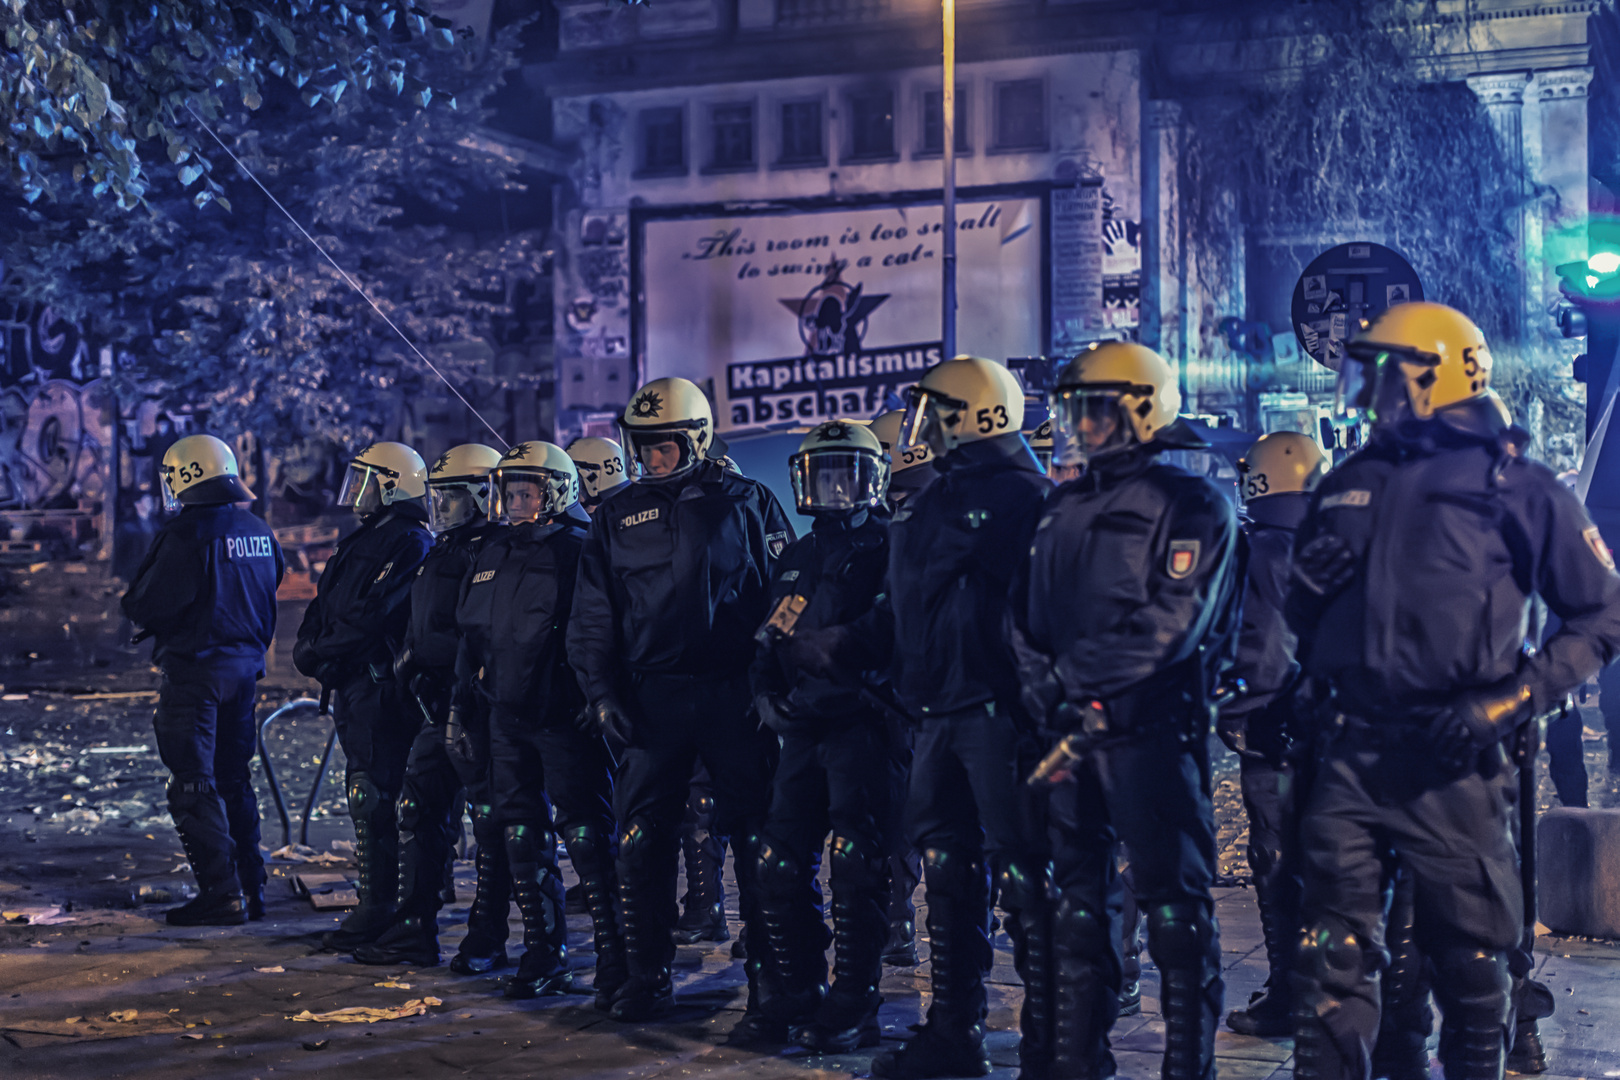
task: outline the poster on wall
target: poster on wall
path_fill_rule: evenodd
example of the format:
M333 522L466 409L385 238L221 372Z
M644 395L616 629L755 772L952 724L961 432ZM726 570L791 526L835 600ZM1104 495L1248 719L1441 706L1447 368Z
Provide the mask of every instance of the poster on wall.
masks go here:
M941 207L937 202L700 217L650 217L642 223L639 258L645 377L679 376L713 384L719 431L812 424L834 416L869 417L880 411L887 396L916 382L941 356ZM1043 352L1043 206L1039 196L962 199L958 204L958 350L999 360Z

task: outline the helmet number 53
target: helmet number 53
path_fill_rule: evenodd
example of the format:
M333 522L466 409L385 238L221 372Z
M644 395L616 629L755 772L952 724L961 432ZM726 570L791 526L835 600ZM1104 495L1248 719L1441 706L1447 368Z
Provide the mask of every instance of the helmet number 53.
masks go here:
M179 466L177 473L181 482L188 484L201 479L203 475L203 469L200 463L194 462Z
M976 416L979 432L986 433L999 429L1004 429L1009 426L1009 419L1005 406L999 404L991 408L978 409Z

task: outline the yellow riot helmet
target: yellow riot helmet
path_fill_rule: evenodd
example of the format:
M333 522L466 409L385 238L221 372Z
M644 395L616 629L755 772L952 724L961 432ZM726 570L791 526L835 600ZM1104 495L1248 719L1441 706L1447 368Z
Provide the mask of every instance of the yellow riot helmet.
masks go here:
M509 524L536 522L543 523L563 513L579 499L579 482L577 470L571 458L563 449L550 442L537 440L516 444L505 453L492 473L497 502L495 512Z
M887 487L888 469L887 456L878 438L862 425L846 419L821 423L807 434L789 463L796 508L801 513L854 511L881 504Z
M1493 361L1487 342L1480 328L1464 314L1444 304L1422 301L1398 304L1386 310L1346 348L1352 363L1343 364L1340 373L1339 404L1341 411L1356 407L1366 412L1376 426L1409 416L1421 420L1432 418L1438 410L1483 396L1489 390Z
M1065 465L1083 465L1094 458L1150 442L1176 418L1182 403L1175 373L1167 361L1150 348L1132 342L1103 342L1090 346L1068 362L1060 372L1048 401L1062 445L1057 458Z
M1243 478L1239 485L1245 501L1262 498L1270 495L1311 492L1331 468L1330 460L1313 438L1300 432L1278 431L1262 436L1236 465Z
M1015 376L1002 364L983 358L960 356L941 363L926 371L920 382L906 391L906 410L901 424L900 445L901 451L926 444L936 456L944 454L960 445L1021 431L1024 417L1024 393Z

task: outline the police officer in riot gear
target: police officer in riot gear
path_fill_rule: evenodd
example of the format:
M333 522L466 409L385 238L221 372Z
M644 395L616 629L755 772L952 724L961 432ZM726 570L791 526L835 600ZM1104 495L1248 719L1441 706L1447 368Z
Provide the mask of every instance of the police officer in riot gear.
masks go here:
M785 515L766 488L706 457L714 436L710 405L695 383L670 377L649 383L634 394L621 421L637 480L604 498L582 552L567 651L601 731L622 748L613 808L620 832L617 868L630 977L609 1004L613 1017L643 1021L672 1007L672 888L679 827L695 760L703 759L713 779L721 830L732 835L744 923L759 926L756 836L766 814L775 740L753 717L746 673L754 651L753 634L767 614L771 565L793 536ZM752 1015L757 1015L759 960L749 963Z
M567 961L564 894L554 852L560 835L580 880L594 929L597 969L595 990L602 1005L626 979L625 963L614 910L613 825L611 810L611 755L598 732L583 733L576 723L585 703L564 651L584 530L570 512L579 498L578 475L567 453L549 442L531 441L510 448L493 473L501 518L510 525L484 544L463 583L456 617L463 636L455 719L484 702L489 708L495 820L504 833L514 891L524 924L524 955L505 992L512 999L563 994L573 982Z
M489 520L490 472L500 460L500 452L480 443L453 447L437 459L428 474L429 524L437 539L411 585L410 619L394 668L408 705L418 705L423 719L410 752L398 804L399 870L395 923L379 940L355 948L354 957L361 963L433 966L439 962L437 915L442 905L441 885L459 826L459 792L465 788L477 846L478 884L464 941L451 968L459 973L486 971L505 963L509 880L500 833L492 818L488 777L488 736L486 712L474 709L466 717L467 744L476 751L466 759L449 755L445 735L459 643L455 612L463 580L480 547L496 528Z
M798 663L819 675L877 665L876 638L892 646L891 676L899 702L919 724L906 801L906 831L922 854L929 911L932 999L927 1020L902 1049L873 1059L874 1076L904 1078L983 1075L990 1068L983 1046L987 999L983 981L990 968L989 873L999 873L1003 908L1018 911L1045 861L1028 820L1023 776L1035 755L1034 735L1018 720L1018 694L1013 659L1000 631L1016 554L1027 549L1049 485L1021 436L1024 391L1005 366L983 358L959 357L934 366L911 391L897 443L901 453L926 445L938 459L941 476L901 504L891 527L887 604L863 622L878 633L838 628L800 635Z
M1340 399L1367 411L1375 429L1371 441L1322 481L1297 537L1288 605L1304 671L1333 694L1319 725L1316 773L1301 820L1305 925L1294 990L1297 1077L1365 1077L1378 1021L1378 985L1385 946L1380 878L1392 857L1413 876L1418 933L1436 973L1434 990L1442 1011L1440 1059L1452 1079L1502 1076L1511 1014L1507 952L1521 940L1522 902L1509 823L1512 779L1503 744L1520 726L1545 713L1620 651L1620 576L1583 508L1547 469L1522 457L1523 436L1486 397L1493 361L1483 334L1465 315L1442 305L1418 301L1389 308L1348 350ZM1532 589L1563 623L1535 654L1523 648Z
M1234 634L1238 599L1237 526L1231 503L1208 481L1159 459L1162 451L1202 446L1176 419L1180 400L1175 373L1157 353L1138 344L1114 342L1090 346L1061 370L1050 399L1067 463L1083 466L1080 478L1065 484L1050 498L1014 594L1012 632L1027 707L1057 736L1067 780L1049 788L1056 908L1023 915L1029 955L1021 1053L1026 1076L1103 1077L1114 1071L1105 1036L1115 1017L1121 984L1113 904L1116 840L1129 849L1126 885L1147 915L1149 950L1160 972L1166 1045L1161 1074L1168 1080L1210 1080L1221 999L1220 955L1211 894L1216 853L1207 750L1213 683L1225 645Z
M580 504L587 513L593 514L608 493L629 481L622 449L619 444L609 439L591 436L575 438L567 445L566 452L574 464L578 473L580 488Z
M276 592L284 570L282 552L269 526L237 505L255 499L240 479L235 456L224 442L210 435L193 435L171 444L158 470L166 508L180 512L160 529L121 602L124 614L154 642L153 660L164 672L154 725L160 758L173 775L167 789L169 809L199 886L198 897L166 913L170 926L237 925L263 916L265 875L259 846L260 822L249 768L256 746L254 715L257 682L276 622Z
M326 948L347 952L379 938L393 923L397 882L398 828L396 809L410 748L423 718L420 709L407 699L394 677L393 664L409 623L411 588L434 540L427 527L427 467L419 455L407 445L381 441L365 448L348 464L337 505L353 509L362 521L358 530L341 540L325 567L301 625L294 654L295 667L335 697L333 716L346 759L348 803L356 834L358 905L337 930L323 937Z
M1289 719L1300 668L1294 657L1297 641L1287 625L1284 610L1295 532L1305 516L1310 494L1331 466L1315 439L1297 432L1279 431L1261 437L1238 464L1245 511L1243 526L1248 551L1242 621L1230 683L1243 691L1220 709L1216 732L1239 759L1241 791L1249 824L1248 863L1251 870L1269 967L1269 978L1245 1008L1232 1011L1226 1023L1239 1034L1268 1038L1292 1032L1290 979L1299 923L1297 866L1291 850L1297 842L1293 796L1296 789L1292 764L1284 758L1294 731Z
M759 877L767 942L781 991L770 1009L780 1027L773 1035L824 1053L845 1053L879 1042L878 989L888 931L888 860L903 775L894 760L889 729L858 669L825 679L798 668L791 645L798 630L850 624L868 614L883 592L888 560L888 521L873 510L882 506L888 462L880 444L863 425L833 420L811 430L789 462L797 509L815 519L812 531L789 546L774 568L771 615L761 631L762 648L751 673L756 706L762 721L782 738L782 756L774 778L771 809L760 847ZM832 992L827 993L824 924L815 877L829 830L835 959Z
M911 497L939 476L939 468L934 451L925 443L902 448L899 441L901 425L906 413L898 409L881 414L872 420L869 428L891 460L886 499L890 509L896 509Z

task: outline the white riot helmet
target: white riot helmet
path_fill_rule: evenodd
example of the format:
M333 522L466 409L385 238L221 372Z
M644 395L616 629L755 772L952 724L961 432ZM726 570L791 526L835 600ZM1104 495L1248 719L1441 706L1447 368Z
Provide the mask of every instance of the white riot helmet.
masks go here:
M1176 420L1181 400L1175 372L1159 354L1140 344L1125 342L1103 342L1090 346L1068 362L1059 374L1049 399L1057 433L1064 443L1059 459L1063 465L1083 465L1096 458L1150 442L1168 425Z
M609 439L597 437L583 437L573 440L565 450L576 466L579 478L581 504L591 513L607 493L628 482L623 451L619 444Z
M1024 393L1015 376L1002 364L983 358L961 356L941 363L927 371L920 382L906 391L907 406L901 427L900 445L903 450L927 444L936 455L942 455L965 443L1021 431L1024 417Z
M501 459L501 452L482 444L463 444L449 449L436 460L429 472L429 524L433 532L441 533L489 515L490 489L489 474Z
M620 424L634 480L666 480L685 474L703 461L713 440L714 422L708 399L696 384L684 378L670 377L655 380L640 388L625 409ZM672 464L660 447L673 443L678 453Z
M885 497L892 507L898 506L937 477L938 473L932 464L934 457L933 451L925 444L902 450L899 446L900 431L905 414L904 410L893 410L880 415L873 420L868 429L889 456L889 474Z
M214 505L254 500L255 496L241 481L235 456L227 444L214 436L200 434L185 437L172 444L161 461L160 472L162 495L165 510L171 513L189 505Z
M563 449L547 441L530 441L515 445L504 454L492 474L496 497L496 513L509 524L544 523L563 513L579 499L580 487L578 473L573 461Z
M886 490L888 467L887 457L879 441L865 426L846 420L836 420L820 424L808 433L789 462L796 507L800 513L847 512L881 505Z
M427 467L420 455L409 446L396 442L378 442L367 447L354 457L348 465L337 500L338 506L351 508L363 516L368 516L392 505L412 501L420 505L425 502L427 491Z

